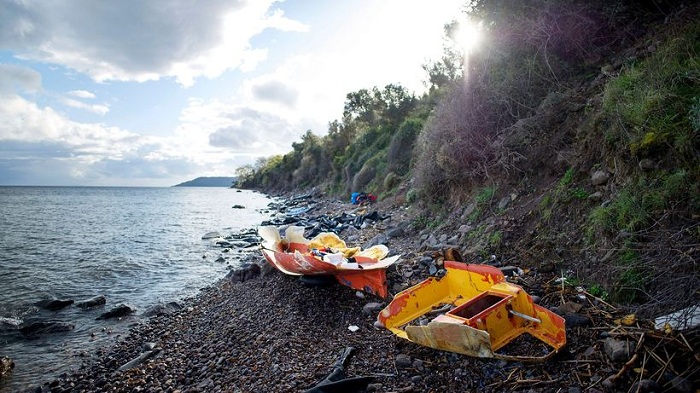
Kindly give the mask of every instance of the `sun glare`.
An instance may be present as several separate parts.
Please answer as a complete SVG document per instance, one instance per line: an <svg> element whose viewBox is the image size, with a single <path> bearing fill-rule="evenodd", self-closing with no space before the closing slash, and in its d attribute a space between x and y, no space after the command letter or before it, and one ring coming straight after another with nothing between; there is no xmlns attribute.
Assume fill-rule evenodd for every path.
<svg viewBox="0 0 700 393"><path fill-rule="evenodd" d="M456 43L465 55L469 54L478 48L482 38L482 34L478 24L471 21L460 21L455 36Z"/></svg>

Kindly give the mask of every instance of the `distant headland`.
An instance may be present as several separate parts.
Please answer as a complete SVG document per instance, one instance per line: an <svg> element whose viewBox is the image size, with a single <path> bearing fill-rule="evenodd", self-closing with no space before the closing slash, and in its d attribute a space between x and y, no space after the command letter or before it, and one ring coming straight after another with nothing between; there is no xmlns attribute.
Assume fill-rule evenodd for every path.
<svg viewBox="0 0 700 393"><path fill-rule="evenodd" d="M236 177L200 177L176 185L173 187L232 187L236 180Z"/></svg>

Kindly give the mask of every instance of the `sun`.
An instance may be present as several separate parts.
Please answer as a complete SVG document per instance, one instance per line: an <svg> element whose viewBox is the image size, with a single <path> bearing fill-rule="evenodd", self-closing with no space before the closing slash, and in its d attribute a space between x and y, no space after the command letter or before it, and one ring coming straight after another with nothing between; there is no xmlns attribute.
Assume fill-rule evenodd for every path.
<svg viewBox="0 0 700 393"><path fill-rule="evenodd" d="M454 36L455 42L464 54L466 55L476 50L482 41L482 32L478 23L468 20L465 20L457 22L457 29Z"/></svg>

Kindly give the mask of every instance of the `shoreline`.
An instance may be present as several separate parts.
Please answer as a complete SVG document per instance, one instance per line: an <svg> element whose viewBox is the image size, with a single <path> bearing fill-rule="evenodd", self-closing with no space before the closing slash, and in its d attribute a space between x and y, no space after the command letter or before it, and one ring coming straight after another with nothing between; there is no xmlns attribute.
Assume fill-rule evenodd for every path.
<svg viewBox="0 0 700 393"><path fill-rule="evenodd" d="M245 253L227 253L228 249L202 237L206 232L216 230L225 235L237 235L239 228L253 228L268 217L263 211L271 200L264 195L250 191L237 192L226 188L171 189L167 188L123 188L107 191L102 189L59 187L50 191L33 188L14 191L8 197L6 222L13 229L3 238L2 246L5 251L2 312L0 320L0 355L11 358L16 367L0 381L0 392L19 392L40 384L53 377L76 370L84 360L94 355L98 349L110 347L118 335L127 335L131 327L147 320L152 309L197 295L200 289L214 284L229 272L229 265L235 268ZM135 311L128 316L107 319L101 315L118 308L123 303ZM82 302L102 295L104 304L96 303L91 307L82 307ZM246 203L247 210L232 209L235 203ZM88 201L91 209L83 209Z"/></svg>
<svg viewBox="0 0 700 393"><path fill-rule="evenodd" d="M353 246L361 246L377 236L385 236L391 254L402 254L400 261L387 271L390 294L386 299L360 293L336 283L326 287L307 287L298 278L278 272L259 254L251 253L250 259L261 267L260 276L230 275L201 290L199 294L183 301L183 309L172 314L157 316L133 328L110 348L89 360L76 372L60 376L31 391L54 392L86 392L103 391L126 392L305 392L329 375L342 352L351 347L356 349L344 372L349 377L373 377L367 392L439 392L462 391L497 392L520 390L535 392L565 390L575 392L627 391L630 386L603 386L619 365L607 359L602 330L588 329L590 325L607 326L598 320L603 313L593 303L575 314L580 319L567 319L567 346L545 363L528 363L471 357L424 347L399 338L387 330L375 328L378 309L387 304L395 293L423 280L429 272L425 261L435 255L435 249L426 249L420 239L426 235L404 225L411 220L404 208L377 203L368 207L392 218L339 236ZM560 293L542 284L550 278L536 273L528 276L528 292L542 296L543 306L551 308L561 300L575 298L575 293ZM299 215L319 216L361 211L359 207L321 196L314 207ZM290 195L270 198L293 208ZM398 237L387 237L386 233L398 227L403 229ZM581 366L586 368L586 376L580 375Z"/></svg>
<svg viewBox="0 0 700 393"><path fill-rule="evenodd" d="M312 387L330 372L340 352L349 347L356 349L346 366L347 376L373 375L375 379L374 390L384 392L384 387L397 385L389 380L396 377L396 367L390 359L394 354L394 335L387 331L375 329L376 313L362 310L367 303L389 301L369 295L361 298L350 288L336 284L326 287L307 287L296 277L285 275L271 267L260 253L250 253L241 264L252 261L262 267L261 276L236 283L229 274L201 290L199 294L182 300L182 309L171 314L154 316L131 328L124 335L87 358L77 370L52 377L39 386L25 390L57 392L124 391L206 392L303 391ZM308 209L307 214L323 214L353 206L323 198ZM283 206L293 199L291 195L275 196L269 198ZM400 384L402 389L410 389L414 383ZM131 362L136 363L134 367L120 371ZM350 331L349 326L359 326L359 331Z"/></svg>

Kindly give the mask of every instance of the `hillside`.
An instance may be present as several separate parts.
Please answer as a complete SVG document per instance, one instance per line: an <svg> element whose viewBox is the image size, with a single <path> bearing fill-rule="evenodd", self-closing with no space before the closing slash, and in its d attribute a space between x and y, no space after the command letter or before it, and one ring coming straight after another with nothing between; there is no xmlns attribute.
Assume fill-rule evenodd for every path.
<svg viewBox="0 0 700 393"><path fill-rule="evenodd" d="M199 177L192 180L177 184L173 187L231 187L233 182L237 181L235 177Z"/></svg>
<svg viewBox="0 0 700 393"><path fill-rule="evenodd" d="M407 231L422 247L415 247L407 263L417 265L428 239L436 239L433 249L458 248L467 262L518 266L528 272L525 288L538 291L559 283L563 297L584 290L596 304L584 302L584 310L596 313L598 324L588 333L611 329L634 341L663 335L653 329L653 318L700 303L700 98L700 6L695 2L669 1L643 2L477 1L471 14L483 20L490 38L489 47L471 56L462 73L455 74L448 57L426 68L433 89L418 99L395 85L348 93L343 120L332 122L327 136L320 138L309 133L285 156L273 157L241 171L244 186L272 192L300 191L315 187L346 201L350 192L363 190L380 195L378 208L409 214ZM697 382L700 378L700 366L686 354L679 364L651 356L646 364L658 382L668 366ZM688 340L687 348L694 348L698 340L698 328L665 338L667 343ZM637 321L631 329L614 320L633 314ZM587 334L576 327L577 338Z"/></svg>
<svg viewBox="0 0 700 393"><path fill-rule="evenodd" d="M353 191L368 191L418 212L416 224L435 232L449 232L466 225L476 229L461 246L476 259L493 254L503 259L544 266L596 287L612 301L633 307L648 317L664 310L696 304L700 297L700 274L695 266L698 254L700 197L700 30L698 5L684 2L551 2L542 0L511 4L501 13L502 2L477 2L471 14L489 25L490 47L472 55L462 74L451 73L449 56L426 69L433 84L430 92L418 99L397 84L348 93L343 120L332 122L327 136L321 138L308 132L289 154L263 159L256 167L238 168L242 186L274 192L317 188L344 199ZM668 286L669 275L674 275L674 286Z"/></svg>

